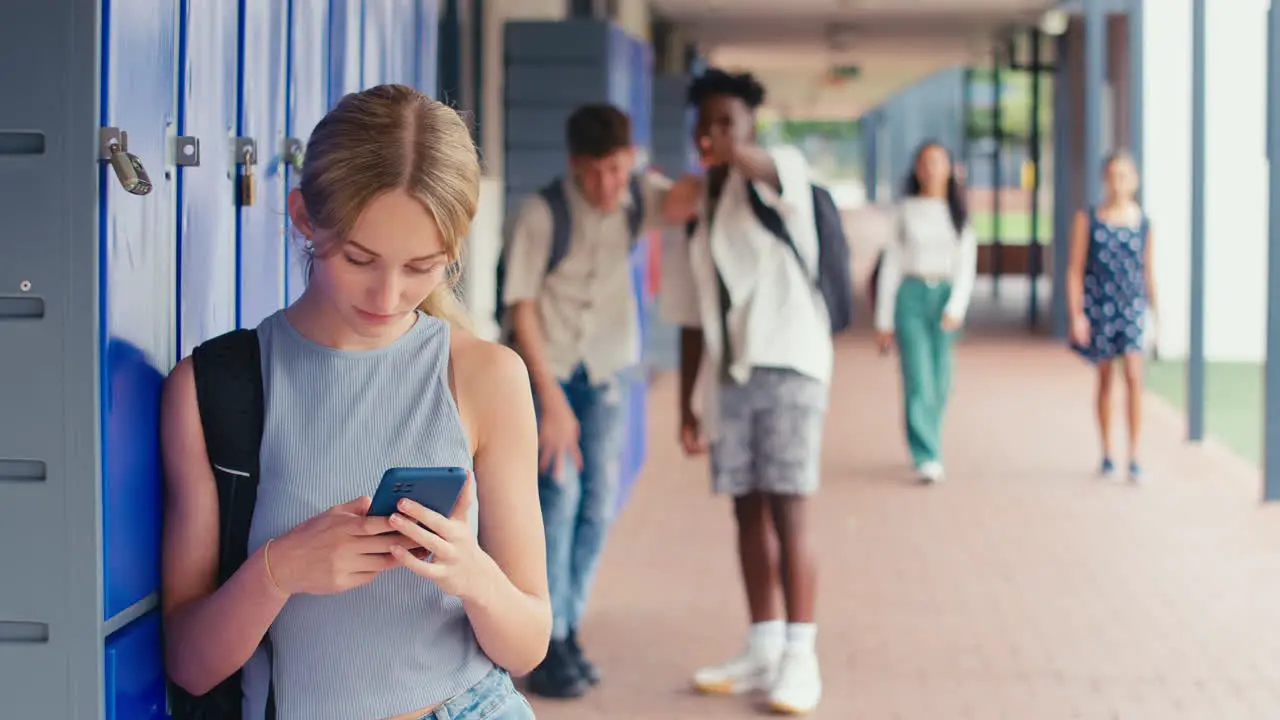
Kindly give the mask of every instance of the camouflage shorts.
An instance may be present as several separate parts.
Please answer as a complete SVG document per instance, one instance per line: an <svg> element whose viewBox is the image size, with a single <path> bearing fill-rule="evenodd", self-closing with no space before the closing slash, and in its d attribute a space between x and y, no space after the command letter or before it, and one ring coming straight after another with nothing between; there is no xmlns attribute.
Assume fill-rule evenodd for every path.
<svg viewBox="0 0 1280 720"><path fill-rule="evenodd" d="M746 384L724 383L720 389L720 414L717 438L711 449L713 492L737 497L755 492L789 495L808 495L817 491L820 484L820 454L828 401L828 385L788 369L754 368Z"/></svg>

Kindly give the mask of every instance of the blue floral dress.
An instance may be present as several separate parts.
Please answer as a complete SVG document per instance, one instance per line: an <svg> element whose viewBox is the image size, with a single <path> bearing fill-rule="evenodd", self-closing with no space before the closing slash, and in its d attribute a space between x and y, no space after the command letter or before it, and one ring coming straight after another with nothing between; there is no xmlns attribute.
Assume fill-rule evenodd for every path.
<svg viewBox="0 0 1280 720"><path fill-rule="evenodd" d="M1089 245L1083 281L1083 310L1090 324L1090 339L1087 346L1073 344L1075 350L1089 360L1096 362L1142 351L1147 299L1145 264L1145 249L1148 233L1148 220L1144 214L1136 225L1116 225L1099 220L1095 209L1089 209Z"/></svg>

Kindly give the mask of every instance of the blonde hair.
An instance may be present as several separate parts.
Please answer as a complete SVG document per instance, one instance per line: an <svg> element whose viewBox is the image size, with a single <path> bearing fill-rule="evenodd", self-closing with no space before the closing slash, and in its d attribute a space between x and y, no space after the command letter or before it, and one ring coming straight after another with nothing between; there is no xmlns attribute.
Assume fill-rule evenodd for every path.
<svg viewBox="0 0 1280 720"><path fill-rule="evenodd" d="M420 202L437 223L450 264L445 281L420 304L420 309L453 325L469 328L470 320L457 293L462 245L477 211L480 173L478 154L467 125L456 110L406 85L386 84L347 95L318 123L309 138L299 188L310 220L316 227L333 231L334 240L324 246L306 245L309 277L311 259L336 252L369 201L387 192L400 188Z"/></svg>

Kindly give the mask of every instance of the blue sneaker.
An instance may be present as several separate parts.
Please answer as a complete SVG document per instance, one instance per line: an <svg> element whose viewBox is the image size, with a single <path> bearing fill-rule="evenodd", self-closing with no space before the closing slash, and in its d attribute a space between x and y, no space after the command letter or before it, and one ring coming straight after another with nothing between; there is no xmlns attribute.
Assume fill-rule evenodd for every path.
<svg viewBox="0 0 1280 720"><path fill-rule="evenodd" d="M1140 464L1135 460L1131 460L1128 469L1128 475L1130 482L1137 483L1141 482L1142 476L1142 470Z"/></svg>
<svg viewBox="0 0 1280 720"><path fill-rule="evenodd" d="M1099 471L1099 475L1103 477L1109 477L1114 473L1115 467L1113 461L1108 457L1103 457Z"/></svg>

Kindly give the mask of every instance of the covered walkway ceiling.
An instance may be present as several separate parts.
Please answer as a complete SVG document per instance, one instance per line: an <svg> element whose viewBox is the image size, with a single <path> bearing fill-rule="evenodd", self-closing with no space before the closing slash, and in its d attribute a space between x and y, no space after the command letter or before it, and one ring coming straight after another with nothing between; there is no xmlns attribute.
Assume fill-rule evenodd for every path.
<svg viewBox="0 0 1280 720"><path fill-rule="evenodd" d="M1060 4L1055 0L654 0L654 10L687 30L715 66L750 69L768 86L770 111L791 117L816 118L848 118L857 116L916 79L950 65L987 61L993 40L1004 27L1037 23L1047 10ZM855 73L840 77L839 69L857 68Z"/></svg>

